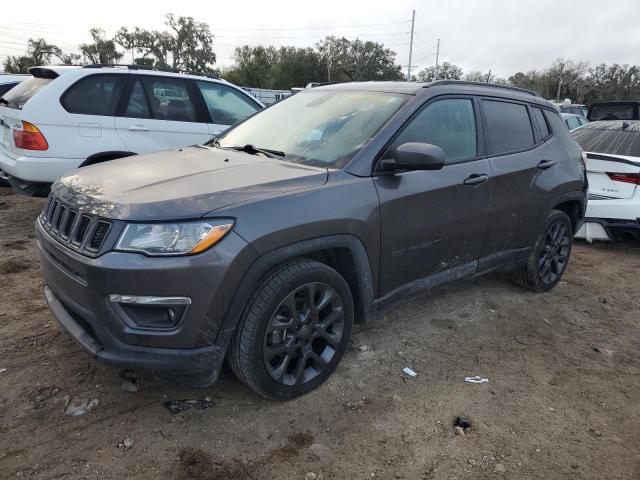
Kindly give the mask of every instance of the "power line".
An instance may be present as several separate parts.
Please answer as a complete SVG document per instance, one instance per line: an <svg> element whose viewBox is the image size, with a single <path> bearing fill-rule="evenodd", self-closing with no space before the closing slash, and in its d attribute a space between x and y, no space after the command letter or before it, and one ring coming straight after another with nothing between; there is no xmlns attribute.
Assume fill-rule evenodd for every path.
<svg viewBox="0 0 640 480"><path fill-rule="evenodd" d="M321 26L299 27L287 27L283 26L273 27L254 27L232 28L212 28L213 31L244 31L251 30L249 31L262 30L311 30L326 29L349 28L354 28L373 27L389 25L408 24L411 20L403 20L403 21L369 24L345 25Z"/></svg>

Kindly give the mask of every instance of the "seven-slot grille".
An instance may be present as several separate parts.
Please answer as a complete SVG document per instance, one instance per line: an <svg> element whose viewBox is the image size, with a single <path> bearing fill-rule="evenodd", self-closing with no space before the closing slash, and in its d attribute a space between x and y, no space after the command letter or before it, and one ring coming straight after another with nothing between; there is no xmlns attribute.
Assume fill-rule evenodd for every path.
<svg viewBox="0 0 640 480"><path fill-rule="evenodd" d="M65 204L51 194L40 217L41 224L52 237L69 247L80 252L84 251L92 253L98 252L103 245L111 228L111 222L89 214L81 212L69 205Z"/></svg>

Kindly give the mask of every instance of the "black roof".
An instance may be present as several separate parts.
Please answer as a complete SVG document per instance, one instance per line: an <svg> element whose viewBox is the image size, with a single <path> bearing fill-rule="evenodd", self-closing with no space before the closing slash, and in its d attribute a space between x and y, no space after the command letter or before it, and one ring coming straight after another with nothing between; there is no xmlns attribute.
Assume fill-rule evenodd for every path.
<svg viewBox="0 0 640 480"><path fill-rule="evenodd" d="M627 120L623 121L595 121L587 124L571 132L573 137L580 145L584 151L588 152L627 156L640 157L640 121L636 120Z"/></svg>
<svg viewBox="0 0 640 480"><path fill-rule="evenodd" d="M498 91L509 96L513 96L515 94L528 97L529 102L532 97L542 100L541 96L532 90L493 83L475 82L471 82L463 80L438 80L434 82L403 82L399 81L381 82L348 82L325 84L319 85L313 88L319 88L325 90L361 90L373 92L400 93L410 95L416 95L428 88L439 87L460 87L469 90L473 89L485 94Z"/></svg>

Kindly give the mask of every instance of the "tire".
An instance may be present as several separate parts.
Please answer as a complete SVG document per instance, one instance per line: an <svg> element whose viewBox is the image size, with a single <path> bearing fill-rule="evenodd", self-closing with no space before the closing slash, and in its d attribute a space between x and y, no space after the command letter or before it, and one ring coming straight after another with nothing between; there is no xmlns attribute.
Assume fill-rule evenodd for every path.
<svg viewBox="0 0 640 480"><path fill-rule="evenodd" d="M513 281L519 286L538 292L546 292L552 289L561 279L569 260L573 242L573 226L567 214L553 209L547 218L541 233L538 237L526 264L513 272Z"/></svg>
<svg viewBox="0 0 640 480"><path fill-rule="evenodd" d="M353 299L348 285L342 276L329 266L312 260L300 259L279 267L269 274L256 289L243 313L235 336L232 340L227 355L228 362L232 370L240 380L257 393L271 400L288 400L305 394L321 385L335 369L347 348L354 318Z"/></svg>

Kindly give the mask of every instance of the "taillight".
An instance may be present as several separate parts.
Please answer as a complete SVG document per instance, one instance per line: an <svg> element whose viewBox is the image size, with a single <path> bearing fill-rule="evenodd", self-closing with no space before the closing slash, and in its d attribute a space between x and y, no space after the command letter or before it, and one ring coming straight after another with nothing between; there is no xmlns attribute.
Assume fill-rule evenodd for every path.
<svg viewBox="0 0 640 480"><path fill-rule="evenodd" d="M22 121L22 129L14 129L13 132L14 143L16 148L28 150L38 150L42 151L48 149L48 144L44 136L36 126L26 121Z"/></svg>
<svg viewBox="0 0 640 480"><path fill-rule="evenodd" d="M613 173L607 172L607 174L611 180L638 185L640 185L640 173Z"/></svg>

